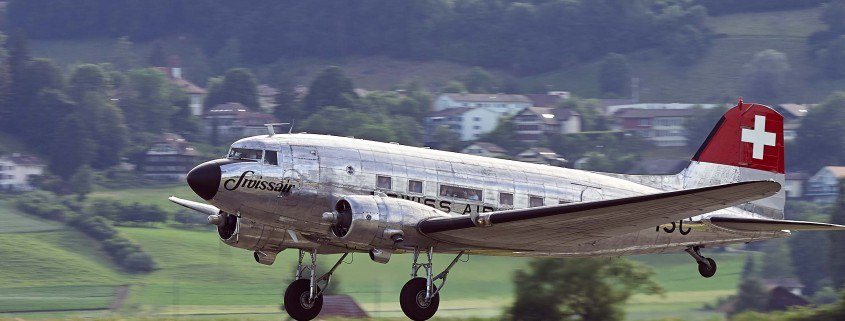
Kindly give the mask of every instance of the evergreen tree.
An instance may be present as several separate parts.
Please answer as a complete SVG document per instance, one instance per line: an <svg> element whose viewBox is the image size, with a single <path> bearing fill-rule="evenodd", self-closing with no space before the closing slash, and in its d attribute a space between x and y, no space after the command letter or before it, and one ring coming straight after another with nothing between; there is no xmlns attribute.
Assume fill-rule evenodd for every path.
<svg viewBox="0 0 845 321"><path fill-rule="evenodd" d="M354 100L358 98L354 91L352 80L346 76L341 68L334 66L323 69L310 85L308 93L304 100L304 113L314 113L326 106L333 106L343 108L351 108L354 104Z"/></svg>
<svg viewBox="0 0 845 321"><path fill-rule="evenodd" d="M834 287L839 290L845 289L845 255L842 255L842 249L845 249L845 233L829 233L830 241L830 250L829 257L830 265L829 269ZM840 180L839 185L839 189L838 206L831 219L831 223L843 225L845 222L845 180Z"/></svg>
<svg viewBox="0 0 845 321"><path fill-rule="evenodd" d="M764 287L763 283L758 278L747 278L740 283L737 298L737 302L734 308L734 313L737 313L747 311L765 311L768 301L768 293Z"/></svg>

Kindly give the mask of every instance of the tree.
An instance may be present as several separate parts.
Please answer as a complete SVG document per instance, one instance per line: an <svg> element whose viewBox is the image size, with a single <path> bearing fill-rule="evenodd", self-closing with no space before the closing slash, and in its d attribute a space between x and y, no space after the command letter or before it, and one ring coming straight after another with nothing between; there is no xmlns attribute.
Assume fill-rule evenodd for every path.
<svg viewBox="0 0 845 321"><path fill-rule="evenodd" d="M791 256L787 241L782 239L780 240L771 240L764 243L763 248L764 255L762 261L766 263L762 265L761 271L761 275L767 278L789 278L794 276L794 271L791 260L789 259Z"/></svg>
<svg viewBox="0 0 845 321"><path fill-rule="evenodd" d="M160 42L156 42L154 45L149 57L148 62L151 66L155 66L159 67L164 66L168 66L168 61L167 54L163 46Z"/></svg>
<svg viewBox="0 0 845 321"><path fill-rule="evenodd" d="M830 241L826 233L818 232L796 232L793 236L788 239L791 257L791 262L794 267L795 276L803 283L805 287L803 291L806 295L812 295L819 290L824 280L829 279L830 251ZM824 218L818 218L820 221Z"/></svg>
<svg viewBox="0 0 845 321"><path fill-rule="evenodd" d="M326 106L333 106L341 108L351 108L354 104L354 100L358 98L354 91L352 80L346 76L341 68L335 66L331 66L321 71L309 86L309 90L304 100L304 112L309 113L314 113Z"/></svg>
<svg viewBox="0 0 845 321"><path fill-rule="evenodd" d="M91 92L106 95L109 88L109 81L104 70L100 66L91 64L84 64L76 67L69 78L67 95L76 102L80 102L87 93Z"/></svg>
<svg viewBox="0 0 845 321"><path fill-rule="evenodd" d="M822 72L832 78L840 78L845 77L845 34L830 41L821 49L817 51L818 61L822 67Z"/></svg>
<svg viewBox="0 0 845 321"><path fill-rule="evenodd" d="M796 167L813 173L823 166L830 164L839 164L845 161L845 92L834 92L826 100L809 111L802 121L803 126L798 129L796 141L790 148L795 152L788 154L788 161Z"/></svg>
<svg viewBox="0 0 845 321"><path fill-rule="evenodd" d="M498 78L489 72L479 67L474 67L469 73L459 80L465 85L467 90L472 93L495 93L499 91L500 84Z"/></svg>
<svg viewBox="0 0 845 321"><path fill-rule="evenodd" d="M746 255L746 260L743 266L741 275L741 279L746 279L756 277L758 273L756 266L756 260L753 254Z"/></svg>
<svg viewBox="0 0 845 321"><path fill-rule="evenodd" d="M237 68L228 70L219 82L212 83L209 87L209 93L205 102L206 108L210 108L219 104L231 102L237 102L255 110L259 109L257 89L258 82L254 75L247 69L241 68Z"/></svg>
<svg viewBox="0 0 845 321"><path fill-rule="evenodd" d="M607 55L601 63L599 73L599 82L601 93L617 96L623 96L629 92L628 87L631 77L632 72L627 58L620 54L612 53Z"/></svg>
<svg viewBox="0 0 845 321"><path fill-rule="evenodd" d="M772 49L768 49L756 53L752 59L748 63L744 65L742 71L745 89L752 98L762 100L769 100L778 98L781 93L786 89L787 82L787 78L791 68L786 54Z"/></svg>
<svg viewBox="0 0 845 321"><path fill-rule="evenodd" d="M527 271L518 271L514 277L516 298L514 304L508 310L508 317L512 320L528 321L537 320L562 320L611 321L624 319L624 311L621 306L634 293L642 292L655 294L662 293L662 289L651 278L654 273L643 266L628 260L592 258L590 259L536 259L530 262Z"/></svg>
<svg viewBox="0 0 845 321"><path fill-rule="evenodd" d="M128 37L124 36L117 39L112 49L112 56L111 61L118 70L125 71L139 67L139 60L134 48L134 44Z"/></svg>
<svg viewBox="0 0 845 321"><path fill-rule="evenodd" d="M446 84L446 85L441 91L444 93L467 93L469 92L467 88L462 82L458 81L451 81Z"/></svg>
<svg viewBox="0 0 845 321"><path fill-rule="evenodd" d="M213 72L216 74L220 74L231 69L236 68L241 65L241 53L240 44L238 40L234 38L226 39L225 45L209 60Z"/></svg>
<svg viewBox="0 0 845 321"><path fill-rule="evenodd" d="M431 137L428 142L431 147L442 150L453 151L457 151L459 146L460 146L461 138L459 134L453 130L445 126L440 125L436 127L431 135Z"/></svg>
<svg viewBox="0 0 845 321"><path fill-rule="evenodd" d="M834 287L839 290L845 289L845 256L843 256L841 251L845 246L845 235L842 233L829 233L830 241L830 250L829 257L830 265L829 269ZM831 223L836 224L845 224L845 181L840 180L839 185L839 189L840 193L838 199L838 206L831 219Z"/></svg>
<svg viewBox="0 0 845 321"><path fill-rule="evenodd" d="M130 95L124 101L121 105L124 114L133 133L141 133L145 132L158 133L170 128L169 119L177 111L170 100L171 85L162 73L154 69L144 69L132 70L127 73L128 77Z"/></svg>
<svg viewBox="0 0 845 321"><path fill-rule="evenodd" d="M75 172L70 178L68 182L72 187L73 192L75 193L80 201L84 200L87 195L93 190L93 186L94 174L90 167L86 165L84 165Z"/></svg>
<svg viewBox="0 0 845 321"><path fill-rule="evenodd" d="M575 98L570 98L557 104L556 108L566 108L578 113L581 118L581 131L604 131L609 129L609 121L600 111L600 103L596 100L583 100Z"/></svg>
<svg viewBox="0 0 845 321"><path fill-rule="evenodd" d="M55 138L52 143L49 150L49 162L51 171L60 176L66 179L70 178L80 168L85 165L89 164L94 157L96 152L96 146L94 141L91 136L90 128L86 124L83 118L85 116L73 113L63 120L55 132Z"/></svg>
<svg viewBox="0 0 845 321"><path fill-rule="evenodd" d="M754 277L745 279L740 283L737 298L737 302L734 309L734 313L738 313L746 311L765 311L768 301L768 293L760 280Z"/></svg>
<svg viewBox="0 0 845 321"><path fill-rule="evenodd" d="M841 1L831 1L823 6L823 8L821 16L821 20L827 25L829 30L835 34L841 34L845 33L845 2Z"/></svg>

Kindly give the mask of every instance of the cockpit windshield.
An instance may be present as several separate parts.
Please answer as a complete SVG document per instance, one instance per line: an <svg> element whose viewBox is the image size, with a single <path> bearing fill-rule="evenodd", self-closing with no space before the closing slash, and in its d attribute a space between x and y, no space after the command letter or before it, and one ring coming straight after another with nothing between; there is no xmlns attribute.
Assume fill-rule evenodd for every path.
<svg viewBox="0 0 845 321"><path fill-rule="evenodd" d="M259 161L262 159L262 150L254 149L236 148L232 148L228 154L227 158L232 159L244 160Z"/></svg>

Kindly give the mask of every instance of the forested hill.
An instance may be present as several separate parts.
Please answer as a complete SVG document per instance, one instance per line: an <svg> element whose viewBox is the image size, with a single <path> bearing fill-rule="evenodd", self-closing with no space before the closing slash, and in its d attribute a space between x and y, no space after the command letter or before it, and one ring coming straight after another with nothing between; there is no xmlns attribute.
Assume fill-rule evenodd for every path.
<svg viewBox="0 0 845 321"><path fill-rule="evenodd" d="M683 0L476 0L458 1L448 0L276 1L178 0L164 1L117 0L11 0L8 5L8 28L26 30L27 36L33 39L111 37L129 36L132 41L143 41L171 35L185 36L200 43L207 54L213 54L229 42L237 40L246 63L269 63L281 58L383 55L407 59L444 59L468 64L502 69L524 74L538 72L602 56L611 52L624 53L647 48L660 48L681 60L692 59L705 45L709 32L703 23L708 11L693 1Z"/></svg>

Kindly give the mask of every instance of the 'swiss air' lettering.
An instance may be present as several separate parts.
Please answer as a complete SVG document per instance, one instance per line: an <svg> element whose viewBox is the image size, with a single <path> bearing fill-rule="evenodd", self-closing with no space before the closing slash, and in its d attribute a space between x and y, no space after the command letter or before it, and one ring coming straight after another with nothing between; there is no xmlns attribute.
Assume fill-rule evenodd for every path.
<svg viewBox="0 0 845 321"><path fill-rule="evenodd" d="M247 178L247 175L251 176L254 175L254 171L245 171L237 180L233 178L226 180L223 185L226 190L233 191L239 188L245 188L278 192L280 194L284 194L290 192L293 187L296 185L294 184L279 182L270 182L258 179Z"/></svg>

